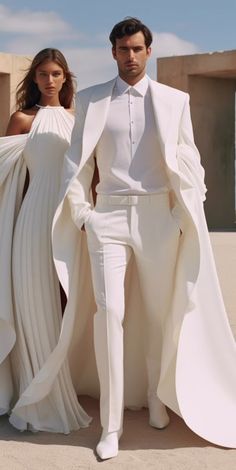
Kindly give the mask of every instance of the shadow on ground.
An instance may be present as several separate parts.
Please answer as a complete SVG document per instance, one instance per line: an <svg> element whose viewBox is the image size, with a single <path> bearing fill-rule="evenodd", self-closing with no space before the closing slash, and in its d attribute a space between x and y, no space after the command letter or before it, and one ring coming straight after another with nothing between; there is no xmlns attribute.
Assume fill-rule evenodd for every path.
<svg viewBox="0 0 236 470"><path fill-rule="evenodd" d="M148 409L142 409L137 411L126 410L124 420L124 431L120 443L120 449L128 450L155 449L173 449L187 447L205 447L211 445L206 441L195 434L188 428L182 419L172 412L170 412L171 422L169 426L163 430L158 430L149 426L148 421ZM101 432L99 421L99 405L97 400L87 397L80 397L80 403L93 418L91 425L87 428L81 429L68 435L42 432L35 433L27 432L20 432L15 429L9 424L7 415L0 417L0 441L12 441L27 442L37 444L81 446L93 449L95 447Z"/></svg>

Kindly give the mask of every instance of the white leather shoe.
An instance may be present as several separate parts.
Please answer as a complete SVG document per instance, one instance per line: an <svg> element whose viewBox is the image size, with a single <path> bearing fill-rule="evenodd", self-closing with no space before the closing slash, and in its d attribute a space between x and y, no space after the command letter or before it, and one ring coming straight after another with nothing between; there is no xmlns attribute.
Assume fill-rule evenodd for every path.
<svg viewBox="0 0 236 470"><path fill-rule="evenodd" d="M117 456L118 455L119 445L119 439L122 433L122 431L117 431L108 433L104 431L103 432L101 438L96 448L96 451L99 457L103 460L112 458Z"/></svg>
<svg viewBox="0 0 236 470"><path fill-rule="evenodd" d="M169 425L170 419L167 413L165 405L163 404L157 396L153 396L148 398L149 416L149 424L154 427L159 429L163 429Z"/></svg>

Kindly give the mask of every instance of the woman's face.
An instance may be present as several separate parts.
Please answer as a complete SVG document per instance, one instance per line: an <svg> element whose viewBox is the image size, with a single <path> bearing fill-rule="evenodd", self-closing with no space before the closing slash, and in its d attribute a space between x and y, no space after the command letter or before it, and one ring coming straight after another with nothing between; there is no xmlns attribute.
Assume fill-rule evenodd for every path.
<svg viewBox="0 0 236 470"><path fill-rule="evenodd" d="M52 97L58 95L66 79L64 75L64 71L56 62L52 61L43 62L36 68L34 81L35 81L41 94L48 97Z"/></svg>

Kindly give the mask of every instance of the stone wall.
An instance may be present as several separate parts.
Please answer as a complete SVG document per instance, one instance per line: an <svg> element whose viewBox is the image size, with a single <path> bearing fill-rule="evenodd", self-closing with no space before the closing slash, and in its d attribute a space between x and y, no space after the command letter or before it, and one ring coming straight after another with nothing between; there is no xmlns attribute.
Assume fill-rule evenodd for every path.
<svg viewBox="0 0 236 470"><path fill-rule="evenodd" d="M205 204L205 208L208 225L211 230L235 230L236 226L235 221L235 103L236 81L236 50L231 51L163 58L157 60L158 76L158 81L190 93L191 109L196 145L199 149L206 174L206 184L208 189L207 200Z"/></svg>
<svg viewBox="0 0 236 470"><path fill-rule="evenodd" d="M12 54L0 53L0 136L4 135L6 128L10 115L14 111L15 101L15 96L16 88L18 84L24 76L25 72L29 66L31 58L24 56L20 56Z"/></svg>

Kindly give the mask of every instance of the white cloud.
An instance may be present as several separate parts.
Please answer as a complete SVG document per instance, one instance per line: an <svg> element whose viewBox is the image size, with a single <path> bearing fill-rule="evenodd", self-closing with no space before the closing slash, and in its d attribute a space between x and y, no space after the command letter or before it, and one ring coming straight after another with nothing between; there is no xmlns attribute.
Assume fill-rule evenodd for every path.
<svg viewBox="0 0 236 470"><path fill-rule="evenodd" d="M161 33L154 32L153 34L152 53L148 65L147 69L149 74L151 78L156 79L157 75L157 71L156 62L157 58L173 56L195 54L200 52L200 51L197 45L188 41L184 40L172 33L168 32L159 32Z"/></svg>
<svg viewBox="0 0 236 470"><path fill-rule="evenodd" d="M198 46L175 35L175 34L168 32L155 33L153 35L153 45L152 49L154 54L158 57L193 54L199 52Z"/></svg>
<svg viewBox="0 0 236 470"><path fill-rule="evenodd" d="M21 10L18 11L12 10L0 4L0 32L5 40L5 45L4 50L11 53L29 55L33 56L40 50L46 47L58 47L65 54L71 69L76 74L79 89L104 81L108 80L117 74L116 64L111 55L111 46L107 35L103 32L98 34L92 38L94 46L91 43L91 37L76 31L55 12L51 11L43 12L39 11ZM198 47L194 44L183 39L169 32L153 32L152 54L149 60L147 69L148 73L152 78L156 79L156 61L157 57L191 54L199 52ZM75 39L79 47L74 47Z"/></svg>
<svg viewBox="0 0 236 470"><path fill-rule="evenodd" d="M63 52L67 59L71 69L76 76L77 81L79 89L101 82L108 80L112 78L116 75L117 71L116 64L111 54L111 50L109 46L107 47L92 48L64 49Z"/></svg>
<svg viewBox="0 0 236 470"><path fill-rule="evenodd" d="M50 11L45 12L25 10L13 11L1 4L0 5L0 32L10 34L20 34L32 36L39 35L52 35L56 38L63 34L63 37L72 37L75 35L71 31L71 26L62 19L57 13Z"/></svg>
<svg viewBox="0 0 236 470"><path fill-rule="evenodd" d="M64 49L64 52L70 64L71 68L77 76L78 85L79 89L97 83L108 80L116 75L117 71L116 64L111 55L111 47L109 42L107 42L107 47L93 48ZM156 60L158 57L193 54L199 52L199 48L193 43L186 41L171 33L155 33L153 35L152 53L148 63L147 71L151 78L156 79L157 73Z"/></svg>
<svg viewBox="0 0 236 470"><path fill-rule="evenodd" d="M36 36L37 35L26 37L24 35L7 41L5 48L5 52L22 55L30 55L34 56L37 52L44 48L49 47L58 47L57 40L53 34L47 34L47 36L40 35Z"/></svg>
<svg viewBox="0 0 236 470"><path fill-rule="evenodd" d="M101 47L87 47L82 48L64 47L61 49L67 60L71 69L76 76L79 89L104 81L108 80L115 76L117 72L116 63L112 57L110 43L107 41L107 46ZM186 41L171 33L154 33L154 39L152 47L152 53L148 62L147 71L151 78L156 79L157 75L156 61L158 57L191 54L199 52L198 47L194 44ZM38 38L36 43L35 38L30 41L23 38L8 44L8 50L14 53L35 55L41 48L46 47L51 44L47 35L46 43L44 38Z"/></svg>

